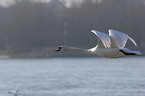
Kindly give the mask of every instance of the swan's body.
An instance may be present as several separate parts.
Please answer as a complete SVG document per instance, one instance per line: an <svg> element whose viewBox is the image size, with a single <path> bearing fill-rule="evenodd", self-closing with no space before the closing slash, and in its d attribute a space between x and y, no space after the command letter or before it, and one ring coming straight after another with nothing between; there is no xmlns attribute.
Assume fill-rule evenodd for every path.
<svg viewBox="0 0 145 96"><path fill-rule="evenodd" d="M133 55L138 55L142 54L138 51L134 51L126 48L124 48L126 44L127 40L128 39L129 39L133 42L135 46L137 46L136 42L130 37L128 35L115 30L109 30L109 35L98 31L92 30L93 33L96 34L97 38L98 36L98 45L93 48L89 49L84 49L72 47L61 46L60 45L56 51L64 51L62 52L69 51L77 51L89 54L96 55L108 58L117 58Z"/></svg>

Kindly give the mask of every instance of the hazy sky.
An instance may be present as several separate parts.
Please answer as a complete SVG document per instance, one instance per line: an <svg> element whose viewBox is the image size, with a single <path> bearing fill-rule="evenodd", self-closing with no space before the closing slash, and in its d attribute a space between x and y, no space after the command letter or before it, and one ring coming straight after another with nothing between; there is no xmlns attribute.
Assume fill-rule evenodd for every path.
<svg viewBox="0 0 145 96"><path fill-rule="evenodd" d="M66 7L71 7L72 2L73 3L80 4L85 0L59 0L59 1L64 3ZM0 0L0 6L2 6L6 8L14 4L15 4L15 0ZM40 2L44 3L48 3L52 0L31 0L29 1ZM20 1L22 0L18 0Z"/></svg>
<svg viewBox="0 0 145 96"><path fill-rule="evenodd" d="M6 8L13 4L14 4L14 0L0 0L0 6L6 7Z"/></svg>
<svg viewBox="0 0 145 96"><path fill-rule="evenodd" d="M85 0L57 0L63 3L66 7L70 8L72 4L79 5ZM0 0L0 6L7 8L12 5L16 3L14 2L17 0ZM29 0L29 1L36 2L45 3L49 3L51 0ZM104 0L90 0L94 3L98 2L96 3L100 3ZM21 1L23 0L19 0L17 1ZM52 1L56 1L54 0L52 0Z"/></svg>

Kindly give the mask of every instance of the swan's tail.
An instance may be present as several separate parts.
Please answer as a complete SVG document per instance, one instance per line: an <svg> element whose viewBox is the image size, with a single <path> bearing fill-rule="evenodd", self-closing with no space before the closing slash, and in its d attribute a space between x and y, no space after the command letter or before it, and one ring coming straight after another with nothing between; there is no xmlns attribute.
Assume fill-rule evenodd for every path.
<svg viewBox="0 0 145 96"><path fill-rule="evenodd" d="M141 52L137 51L135 51L125 48L121 48L119 51L126 55L142 55Z"/></svg>

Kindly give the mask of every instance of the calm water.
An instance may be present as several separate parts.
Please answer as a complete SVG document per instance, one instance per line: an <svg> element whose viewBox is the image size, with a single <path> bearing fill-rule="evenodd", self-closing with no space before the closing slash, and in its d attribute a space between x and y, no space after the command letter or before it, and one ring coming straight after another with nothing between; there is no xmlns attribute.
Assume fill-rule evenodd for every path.
<svg viewBox="0 0 145 96"><path fill-rule="evenodd" d="M19 92L20 96L145 96L145 57L113 59L99 58L95 57L97 58L66 58L44 59L0 59L0 96L10 96L12 95L8 94L9 91L13 92L18 89L20 90Z"/></svg>

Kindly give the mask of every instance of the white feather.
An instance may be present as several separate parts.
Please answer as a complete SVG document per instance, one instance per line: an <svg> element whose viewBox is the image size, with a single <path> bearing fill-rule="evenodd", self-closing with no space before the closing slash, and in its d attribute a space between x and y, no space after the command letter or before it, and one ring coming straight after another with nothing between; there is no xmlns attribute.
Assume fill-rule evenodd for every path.
<svg viewBox="0 0 145 96"><path fill-rule="evenodd" d="M109 35L114 37L117 41L120 47L125 47L128 37L128 35L115 30L111 30L110 28L109 33Z"/></svg>
<svg viewBox="0 0 145 96"><path fill-rule="evenodd" d="M101 40L102 44L103 42L103 46L100 44L98 44L98 47L103 47L104 46L106 48L110 48L111 46L111 41L109 35L95 30L91 30L91 32L93 32L99 39L98 40ZM100 42L101 41L99 41L99 42Z"/></svg>
<svg viewBox="0 0 145 96"><path fill-rule="evenodd" d="M134 45L138 47L137 43L130 37L127 38L132 41Z"/></svg>
<svg viewBox="0 0 145 96"><path fill-rule="evenodd" d="M110 29L109 31L109 35L114 37L117 41L120 47L124 48L127 42L127 39L130 39L136 47L137 46L138 46L136 42L130 37L126 34L124 33L122 33L118 31Z"/></svg>

